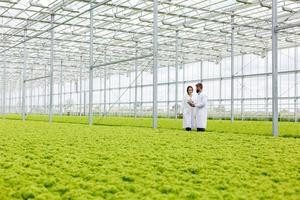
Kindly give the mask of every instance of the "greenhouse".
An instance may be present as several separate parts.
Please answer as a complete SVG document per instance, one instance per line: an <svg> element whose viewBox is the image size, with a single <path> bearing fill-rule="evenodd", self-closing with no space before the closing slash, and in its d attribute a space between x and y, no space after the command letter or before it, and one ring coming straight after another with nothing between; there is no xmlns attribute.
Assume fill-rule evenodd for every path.
<svg viewBox="0 0 300 200"><path fill-rule="evenodd" d="M300 0L85 0L1 0L0 99L0 199L144 199L246 199L300 199L300 194L300 47Z"/></svg>

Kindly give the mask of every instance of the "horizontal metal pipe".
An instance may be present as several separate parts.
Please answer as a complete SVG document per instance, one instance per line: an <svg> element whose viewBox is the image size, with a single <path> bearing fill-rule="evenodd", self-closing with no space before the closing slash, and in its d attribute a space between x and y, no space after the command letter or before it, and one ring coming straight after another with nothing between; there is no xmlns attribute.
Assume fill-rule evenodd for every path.
<svg viewBox="0 0 300 200"><path fill-rule="evenodd" d="M26 82L33 81L42 79L50 77L49 75L47 76L39 77L25 80L23 81Z"/></svg>
<svg viewBox="0 0 300 200"><path fill-rule="evenodd" d="M121 60L117 61L109 62L105 63L92 66L92 68L103 67L103 66L112 65L120 63L127 62L135 60L137 60L145 58L152 57L153 55L154 54L150 54L148 55L142 56L131 58Z"/></svg>
<svg viewBox="0 0 300 200"><path fill-rule="evenodd" d="M255 103L255 105L259 105L264 106L265 104L264 100L266 99L264 98L246 98L242 99L240 98L236 98L238 99L234 99L234 101L242 101L242 100L247 101L255 101L260 100L263 102L261 103ZM287 100L300 99L300 95L299 97L278 97L278 99L283 100ZM220 99L209 99L209 102L216 102L216 104L210 104L210 106L219 106ZM229 109L231 99L222 99L220 100L224 103L220 105L227 105ZM150 104L152 104L152 101L137 101L137 103ZM119 101L118 104L134 104L134 102L124 102ZM97 102L95 101L93 105L102 105L105 103L101 102ZM293 103L279 103L279 105L293 105ZM44 95L32 95L33 99L35 97L44 97ZM159 100L158 103L168 103L168 101ZM253 103L244 103L244 105L252 105L253 107ZM175 103L175 100L170 100L169 103ZM80 105L79 103L75 103L71 105L77 106L75 105ZM18 98L11 98L11 100L18 100ZM53 105L55 106L59 106L59 102L58 104ZM32 105L35 106L44 106L42 105ZM239 102L236 102L236 105L241 105L237 103ZM26 97L32 97L28 95L27 95ZM110 103L113 104L115 103ZM256 109L258 108L253 108ZM67 94L69 94L68 92ZM49 96L48 94L47 96ZM264 112L263 110L262 112Z"/></svg>
<svg viewBox="0 0 300 200"><path fill-rule="evenodd" d="M292 28L296 27L300 27L300 22L297 23L289 24L279 26L276 28L276 32L283 30Z"/></svg>

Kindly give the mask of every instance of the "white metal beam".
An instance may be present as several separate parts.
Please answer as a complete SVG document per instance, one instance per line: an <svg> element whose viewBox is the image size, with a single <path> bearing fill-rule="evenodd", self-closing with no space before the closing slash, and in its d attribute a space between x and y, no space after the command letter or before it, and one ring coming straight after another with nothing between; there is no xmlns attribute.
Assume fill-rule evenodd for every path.
<svg viewBox="0 0 300 200"><path fill-rule="evenodd" d="M94 24L93 16L94 18L93 11L93 5L91 0L90 7L90 33L89 37L90 35L89 41L90 39L89 52L89 125L92 125L93 123L93 65L94 61L93 56L93 46L94 28Z"/></svg>
<svg viewBox="0 0 300 200"><path fill-rule="evenodd" d="M54 14L52 14L51 17L51 27L50 32L51 36L50 43L51 43L50 46L51 49L50 54L50 72L49 89L49 122L52 123L53 119L53 90L54 84L53 79L54 73L53 73L54 55L54 30L53 26L54 18Z"/></svg>
<svg viewBox="0 0 300 200"><path fill-rule="evenodd" d="M178 80L179 72L178 74L179 62L179 49L178 51L179 45L178 34L179 34L178 30L176 30L175 37L175 117L177 120L178 114Z"/></svg>
<svg viewBox="0 0 300 200"><path fill-rule="evenodd" d="M235 57L234 48L235 38L234 31L235 33L234 20L234 15L232 15L231 18L231 41L230 45L231 49L231 101L230 114L231 124L234 120L234 55Z"/></svg>
<svg viewBox="0 0 300 200"><path fill-rule="evenodd" d="M26 79L27 63L27 48L26 44L27 38L27 29L25 29L24 32L24 44L23 42L24 48L23 59L24 65L23 63L22 78L22 109L22 120L25 121L26 117L26 85L25 81Z"/></svg>
<svg viewBox="0 0 300 200"><path fill-rule="evenodd" d="M138 85L137 87L138 81L137 77L138 75L138 64L136 59L134 64L135 72L135 96L134 111L134 116L136 119L137 115L137 99ZM136 42L136 43L135 57L137 57L137 53L138 53L137 47L138 43Z"/></svg>
<svg viewBox="0 0 300 200"><path fill-rule="evenodd" d="M277 0L272 0L272 130L273 136L278 136L278 42L277 25L278 27L277 18Z"/></svg>
<svg viewBox="0 0 300 200"><path fill-rule="evenodd" d="M153 120L152 124L153 128L157 128L158 126L158 122L157 117L158 119L157 92L157 77L158 59L158 0L154 0L153 3Z"/></svg>
<svg viewBox="0 0 300 200"><path fill-rule="evenodd" d="M61 60L60 75L60 81L59 88L60 86L59 99L60 99L59 102L60 116L62 116L63 109L62 108L62 97L63 93L62 95L63 83L63 60Z"/></svg>

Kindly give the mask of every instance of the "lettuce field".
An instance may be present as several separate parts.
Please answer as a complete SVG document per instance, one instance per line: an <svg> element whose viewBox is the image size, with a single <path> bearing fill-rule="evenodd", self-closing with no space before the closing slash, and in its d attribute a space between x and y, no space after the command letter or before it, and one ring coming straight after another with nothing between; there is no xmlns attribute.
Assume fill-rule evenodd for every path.
<svg viewBox="0 0 300 200"><path fill-rule="evenodd" d="M272 123L269 121L236 121L232 124L229 120L208 120L208 132L228 133L232 133L256 135L263 135L270 136L272 131ZM141 118L117 117L94 117L93 120L94 125L118 126L141 127L145 127L152 128L152 122L150 118ZM279 125L280 136L285 137L300 137L300 123L280 122ZM66 123L81 124L88 124L88 120L87 116L54 116L53 119L54 122ZM176 119L160 118L158 125L160 129L173 129L182 130L182 119ZM28 115L27 118L28 121L42 121L49 122L48 115ZM6 115L5 119L21 120L21 115Z"/></svg>
<svg viewBox="0 0 300 200"><path fill-rule="evenodd" d="M300 123L280 123L281 137L273 138L270 134L271 122L236 122L231 124L227 121L209 121L208 131L203 134L192 132L188 133L180 129L182 120L159 119L160 128L156 130L151 129L151 119L113 118L94 118L98 125L92 126L85 125L87 118L71 117L56 117L54 123L50 124L46 122L46 117L40 116L34 116L28 117L28 121L22 123L18 116L11 115L0 121L0 200L13 199L296 199L300 199Z"/></svg>

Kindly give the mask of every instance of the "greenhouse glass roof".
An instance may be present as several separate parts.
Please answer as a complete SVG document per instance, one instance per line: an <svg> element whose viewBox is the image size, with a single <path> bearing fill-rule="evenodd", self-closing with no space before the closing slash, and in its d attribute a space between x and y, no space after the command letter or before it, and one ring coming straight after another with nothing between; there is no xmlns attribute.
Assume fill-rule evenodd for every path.
<svg viewBox="0 0 300 200"><path fill-rule="evenodd" d="M38 77L43 76L50 62L51 25L54 29L54 72L59 71L62 64L64 69L64 77L71 79L79 75L81 65L87 66L83 74L88 71L90 35L90 11L93 7L94 18L93 47L94 61L100 70L95 70L95 76L102 73L102 64L108 61L128 60L127 62L117 63L110 65L110 73L132 70L134 60L129 59L137 56L146 57L137 61L139 66L144 66L147 70L151 70L152 58L146 56L152 54L153 26L153 1L147 0L98 0L94 1L72 0L1 0L0 4L1 20L1 56L7 70L7 77L11 79L19 79L24 61L24 40L26 44L28 69ZM230 55L231 35L233 30L234 36L234 54L254 54L264 56L271 48L272 2L268 0L165 0L159 1L158 20L159 66L173 65L175 61L175 47L178 43L178 54L181 62L186 63L196 62L202 60L217 62L222 58ZM280 0L278 4L278 20L279 28L300 23L300 1L294 0ZM281 30L278 39L279 48L284 48L300 45L300 26L294 26L290 28ZM52 25L51 20L52 13L55 17ZM27 38L23 35L27 31ZM178 36L176 41L176 31Z"/></svg>

